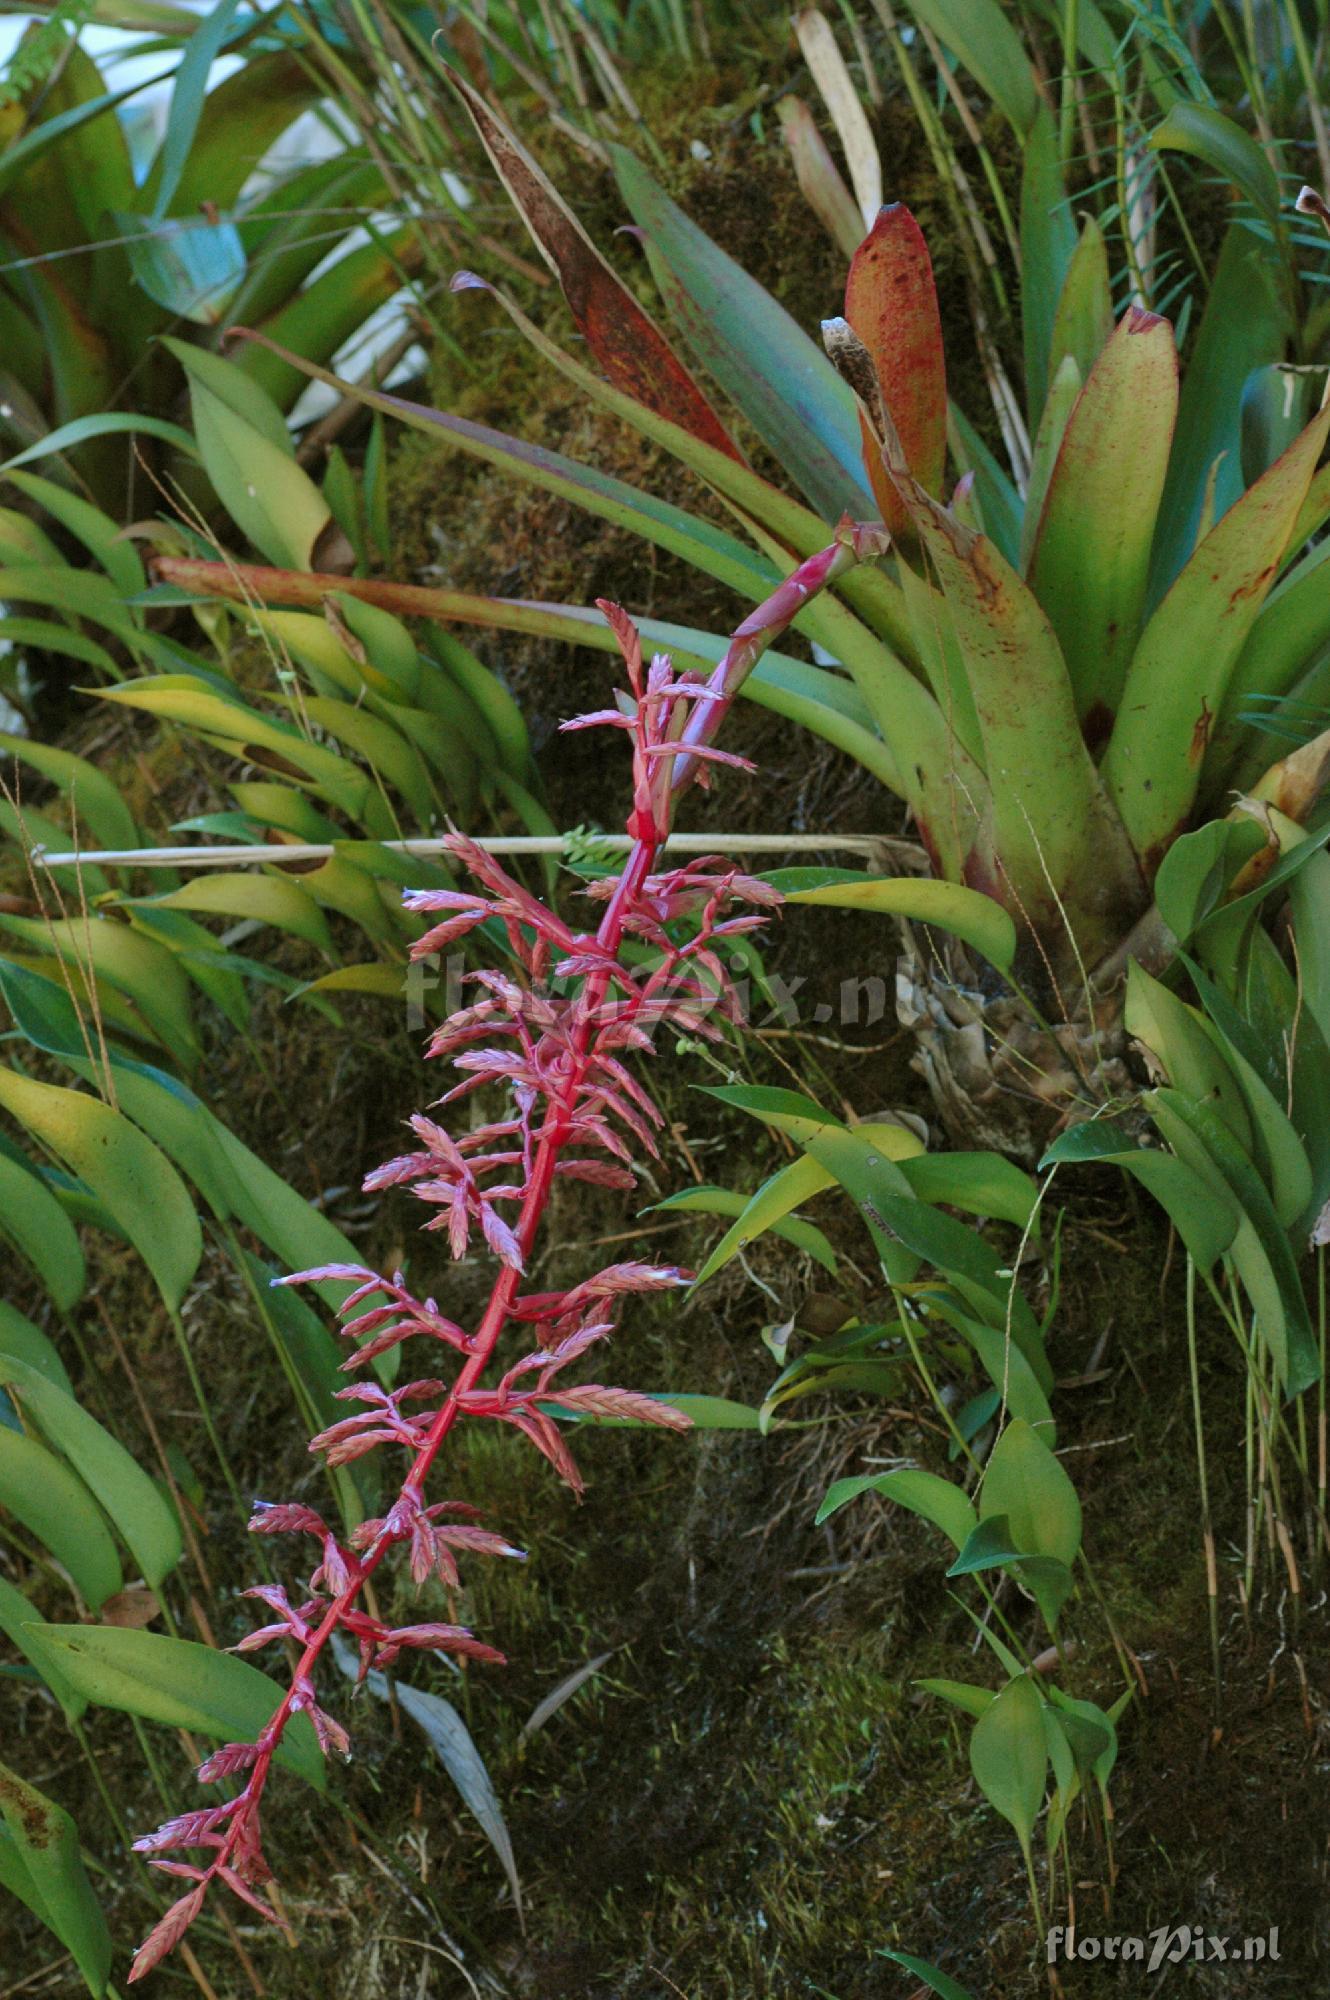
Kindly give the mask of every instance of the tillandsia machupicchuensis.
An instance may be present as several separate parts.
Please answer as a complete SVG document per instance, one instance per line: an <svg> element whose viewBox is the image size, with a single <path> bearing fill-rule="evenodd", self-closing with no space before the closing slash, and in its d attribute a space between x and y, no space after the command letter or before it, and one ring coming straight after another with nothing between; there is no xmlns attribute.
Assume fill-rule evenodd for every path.
<svg viewBox="0 0 1330 2000"><path fill-rule="evenodd" d="M625 660L629 689L616 707L564 724L569 730L604 724L632 736L631 846L622 874L590 885L588 895L606 905L595 932L577 930L508 875L479 845L456 833L449 843L478 888L408 891L408 906L441 919L413 947L421 957L496 919L507 937L513 970L472 973L479 997L436 1029L427 1053L450 1059L460 1079L440 1102L455 1103L492 1084L508 1093L505 1112L454 1137L430 1116L411 1118L417 1148L369 1174L367 1189L407 1186L433 1211L425 1229L442 1232L458 1259L476 1228L499 1265L485 1310L470 1331L403 1282L354 1265L324 1266L275 1281L284 1285L340 1279L353 1285L340 1310L352 1374L407 1340L430 1342L432 1358L460 1364L451 1380L432 1374L389 1389L361 1379L338 1394L359 1408L311 1441L332 1468L386 1445L404 1449L409 1466L392 1506L342 1541L309 1505L259 1503L250 1524L253 1533L309 1535L321 1553L303 1597L266 1583L248 1592L273 1615L235 1650L287 1641L300 1649L285 1692L255 1741L226 1743L200 1766L200 1781L244 1780L235 1797L173 1819L135 1844L157 1866L191 1884L138 1950L130 1980L140 1979L178 1943L218 1881L279 1926L282 1920L261 1892L272 1876L261 1846L260 1813L271 1766L292 1717L308 1715L324 1753L349 1751L347 1732L321 1705L313 1674L335 1634L356 1643L362 1677L416 1648L497 1664L504 1656L459 1624L432 1621L392 1628L360 1604L367 1582L392 1551L405 1552L414 1583L457 1587L459 1555L521 1555L462 1502L426 1499L426 1480L448 1436L460 1419L491 1419L513 1426L579 1494L581 1475L554 1416L627 1418L682 1431L691 1421L673 1405L622 1387L565 1382L564 1370L611 1333L623 1298L686 1283L687 1272L633 1260L612 1265L561 1291L527 1292L522 1285L554 1186L561 1177L631 1191L633 1148L654 1155L661 1114L624 1059L651 1051L658 1028L716 1039L739 1009L722 941L765 923L780 894L714 856L657 871L679 793L720 765L753 767L710 741L759 651L833 574L877 544L847 524L835 542L788 580L737 632L711 677L676 673L667 654L644 664L637 629L616 605L600 603ZM531 1345L488 1387L483 1379L507 1328L526 1329ZM204 1863L159 1858L173 1850L203 1851Z"/></svg>

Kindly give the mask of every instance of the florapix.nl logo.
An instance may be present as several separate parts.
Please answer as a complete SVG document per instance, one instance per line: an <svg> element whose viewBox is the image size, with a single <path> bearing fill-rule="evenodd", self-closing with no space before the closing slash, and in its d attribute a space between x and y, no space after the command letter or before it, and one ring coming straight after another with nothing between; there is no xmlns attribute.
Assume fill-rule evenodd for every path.
<svg viewBox="0 0 1330 2000"><path fill-rule="evenodd" d="M1168 1966L1183 1964L1228 1964L1276 1963L1280 1958L1278 1925L1262 1933L1243 1937L1209 1932L1203 1927L1184 1924L1159 1927L1144 1936L1124 1935L1094 1936L1082 1934L1074 1927L1054 1926L1047 1934L1046 1949L1048 1965L1096 1962L1142 1965L1147 1973L1158 1973Z"/></svg>

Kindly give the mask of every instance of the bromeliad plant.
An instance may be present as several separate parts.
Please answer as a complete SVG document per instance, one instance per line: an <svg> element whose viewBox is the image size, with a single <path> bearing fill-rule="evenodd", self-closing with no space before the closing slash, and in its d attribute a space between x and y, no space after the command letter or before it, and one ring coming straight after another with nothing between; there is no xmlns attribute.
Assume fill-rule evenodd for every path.
<svg viewBox="0 0 1330 2000"><path fill-rule="evenodd" d="M652 1154L661 1115L626 1064L665 1026L716 1039L737 1006L721 943L760 926L780 896L716 858L658 869L679 794L718 765L743 763L710 741L756 654L828 574L867 549L848 531L737 632L726 659L710 678L677 674L665 655L645 666L635 628L614 605L602 607L625 657L630 690L620 706L564 726L623 728L633 739L632 844L622 874L592 886L605 911L594 933L578 930L520 886L468 838L453 836L452 849L477 880L477 892L431 889L408 893L408 906L442 918L415 946L423 955L490 923L507 937L513 969L475 974L481 996L436 1031L430 1052L451 1058L460 1076L444 1103L498 1085L509 1099L500 1114L453 1136L431 1117L412 1119L417 1149L369 1175L370 1189L409 1185L459 1258L476 1230L499 1264L486 1307L470 1330L394 1278L348 1264L323 1265L279 1282L352 1285L339 1310L355 1349L344 1366L355 1374L411 1340L427 1341L432 1360L457 1365L451 1381L430 1374L394 1387L361 1379L339 1393L360 1409L321 1431L312 1444L333 1468L352 1465L382 1444L405 1451L409 1467L390 1506L341 1537L305 1505L261 1505L250 1525L256 1533L313 1535L322 1551L307 1593L296 1599L266 1583L252 1592L275 1616L238 1650L290 1639L299 1655L284 1696L237 1661L220 1714L253 1718L252 1737L226 1743L201 1766L202 1780L243 1779L234 1797L176 1818L138 1846L191 1885L142 1947L130 1978L139 1979L177 1943L218 1881L278 1923L261 1890L270 1877L260 1841L260 1812L274 1761L307 1768L315 1737L324 1752L349 1748L345 1730L324 1710L312 1676L335 1635L355 1641L364 1675L410 1647L494 1662L502 1656L461 1626L433 1620L392 1628L361 1604L368 1582L390 1554L406 1554L415 1583L457 1584L457 1554L517 1554L460 1502L429 1500L425 1482L457 1422L488 1419L515 1427L578 1493L582 1482L557 1420L606 1417L685 1430L691 1419L669 1401L598 1383L567 1385L563 1371L611 1332L621 1299L681 1283L683 1272L636 1262L612 1265L559 1292L524 1291L522 1280L560 1178L631 1188L633 1148ZM124 1673L124 1635L45 1626L38 1633L92 1698L159 1716L176 1714L172 1675L199 1675L178 1644L134 1633L136 1674ZM508 1328L526 1331L530 1346L492 1382L484 1379ZM176 1849L203 1850L204 1864L158 1858Z"/></svg>
<svg viewBox="0 0 1330 2000"><path fill-rule="evenodd" d="M833 365L769 296L696 228L627 152L614 153L615 170L661 291L692 353L804 494L800 502L749 468L729 416L715 409L673 345L595 250L540 168L484 101L458 82L485 146L564 291L597 369L566 356L506 298L499 301L539 352L591 397L678 457L729 506L736 534L564 458L374 391L370 403L639 533L756 599L826 539L826 519L879 511L896 545L803 612L798 628L837 665L772 662L750 691L855 754L909 807L935 877L953 891L930 907L937 919L979 897L1009 921L989 956L1033 997L1039 1012L1076 1027L1017 1046L1006 1090L1098 1099L1103 1021L1088 989L1151 909L1155 872L1179 833L1224 809L1231 785L1262 788L1265 737L1249 718L1254 696L1266 697L1265 725L1322 691L1330 584L1309 543L1330 513L1330 469L1317 469L1330 423L1327 409L1239 455L1236 449L1245 372L1231 376L1229 327L1205 321L1194 376L1181 390L1173 328L1134 307L1114 328L1105 246L1092 222L1082 234L1042 225L1065 200L1055 156L1029 196L1051 310L1028 329L1030 458L1013 481L948 399L940 317L926 244L904 207L883 209L850 264L843 317L829 324ZM921 1016L1018 1045L1029 1012L1011 1005L968 966L939 982L923 967ZM594 640L585 613L444 594L455 617ZM651 637L714 660L722 643L704 633L644 627ZM250 586L193 568L182 580L226 594ZM953 1074L938 1085L950 1113L967 1091ZM279 602L288 586L268 575L263 591Z"/></svg>

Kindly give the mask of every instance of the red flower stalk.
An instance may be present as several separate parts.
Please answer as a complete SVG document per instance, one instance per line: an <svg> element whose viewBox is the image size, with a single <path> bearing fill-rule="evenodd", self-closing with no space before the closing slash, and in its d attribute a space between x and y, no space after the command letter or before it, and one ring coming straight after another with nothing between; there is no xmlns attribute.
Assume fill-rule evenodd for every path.
<svg viewBox="0 0 1330 2000"><path fill-rule="evenodd" d="M563 1381L564 1369L611 1333L621 1298L687 1282L683 1270L634 1262L612 1265L562 1292L523 1293L522 1280L557 1176L630 1191L634 1147L655 1157L661 1114L623 1059L650 1050L659 1025L718 1037L714 1014L733 1017L738 1006L717 942L762 922L779 895L715 857L653 874L679 791L720 764L748 766L708 740L760 652L837 570L880 547L872 532L844 525L832 547L803 565L741 629L709 681L675 673L664 655L644 666L638 633L619 607L600 602L624 657L631 692L617 708L563 725L570 730L604 723L631 735L633 760L632 844L621 876L593 884L588 894L606 906L595 933L576 931L510 877L485 850L456 832L448 844L476 880L478 891L408 891L407 906L443 917L413 948L423 957L492 918L502 923L520 977L492 970L471 975L482 996L435 1032L428 1053L450 1057L460 1079L442 1104L500 1084L509 1100L504 1115L454 1136L423 1114L410 1119L417 1147L368 1175L367 1190L405 1184L432 1212L425 1229L445 1232L453 1258L464 1256L475 1228L499 1263L487 1306L470 1332L403 1284L358 1266L330 1265L275 1281L281 1285L343 1278L354 1285L338 1312L354 1349L342 1367L352 1373L407 1339L432 1343L434 1361L461 1362L451 1380L430 1376L389 1390L361 1380L338 1394L359 1408L311 1441L332 1468L384 1445L402 1449L408 1466L393 1505L342 1543L316 1511L300 1503L259 1504L249 1525L254 1533L311 1535L321 1556L298 1603L273 1584L247 1591L273 1615L234 1649L243 1653L278 1641L300 1649L285 1692L255 1742L224 1744L198 1770L201 1783L244 1777L236 1797L175 1819L134 1844L160 1868L191 1883L138 1950L129 1979L140 1980L181 1940L215 1881L281 1928L284 1923L260 1891L273 1878L262 1851L259 1814L272 1763L292 1716L307 1713L325 1753L349 1754L349 1737L318 1701L313 1674L337 1631L357 1643L361 1679L408 1649L436 1650L492 1664L504 1657L463 1627L438 1621L391 1628L358 1606L368 1580L393 1549L404 1549L417 1588L433 1577L455 1589L459 1556L522 1556L460 1501L425 1502L425 1482L448 1434L461 1418L506 1422L536 1447L577 1494L583 1482L553 1410L589 1417L624 1417L682 1431L690 1421L674 1407L627 1388ZM502 1334L510 1325L531 1326L534 1345L488 1388L481 1383ZM654 962L627 964L621 950L628 938L652 947ZM207 1865L156 1858L170 1850L202 1851ZM691 920L682 940L669 930L678 918Z"/></svg>

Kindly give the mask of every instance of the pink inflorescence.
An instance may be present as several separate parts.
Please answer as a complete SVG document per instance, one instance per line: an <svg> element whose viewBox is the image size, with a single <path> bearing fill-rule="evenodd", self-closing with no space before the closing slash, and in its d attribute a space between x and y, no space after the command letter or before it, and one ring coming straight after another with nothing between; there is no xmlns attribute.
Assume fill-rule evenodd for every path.
<svg viewBox="0 0 1330 2000"><path fill-rule="evenodd" d="M409 891L407 907L441 918L415 945L416 957L436 952L488 921L503 927L513 965L470 975L478 997L436 1030L428 1053L449 1058L460 1080L438 1101L444 1106L491 1085L503 1089L503 1114L456 1134L424 1114L410 1119L414 1148L368 1175L366 1189L409 1186L459 1259L477 1231L498 1265L486 1310L470 1331L402 1282L354 1265L330 1265L276 1281L283 1284L344 1280L353 1286L339 1310L352 1375L403 1341L426 1342L437 1373L388 1389L362 1379L338 1393L353 1409L310 1444L334 1468L384 1446L401 1450L407 1468L392 1506L343 1542L314 1509L299 1503L258 1504L250 1525L255 1534L309 1536L320 1552L305 1589L295 1600L274 1584L249 1590L268 1618L234 1649L243 1653L277 1642L298 1652L286 1691L255 1742L223 1745L199 1768L200 1781L244 1780L235 1797L175 1819L135 1844L158 1867L190 1884L139 1950L129 1979L139 1980L179 1942L217 1880L279 1927L283 1920L261 1890L272 1879L259 1838L262 1797L282 1735L294 1714L308 1715L324 1752L349 1753L347 1732L320 1704L313 1673L333 1634L344 1633L358 1648L360 1678L415 1648L500 1664L503 1656L460 1625L432 1621L392 1628L360 1606L366 1583L391 1549L404 1549L414 1584L459 1585L459 1557L522 1555L460 1501L426 1502L425 1479L449 1431L459 1419L496 1419L524 1435L578 1494L583 1482L554 1411L688 1429L689 1419L670 1404L628 1389L567 1379L567 1370L612 1331L623 1298L686 1283L684 1270L633 1261L608 1266L562 1292L523 1291L523 1276L556 1178L563 1177L630 1192L634 1153L654 1156L661 1114L624 1059L651 1051L659 1027L715 1038L738 1006L719 945L763 922L778 893L714 857L652 872L669 832L673 797L717 763L742 763L705 740L728 702L722 681L676 675L663 655L644 666L637 632L619 607L601 603L625 659L630 687L619 707L564 725L570 730L603 723L630 733L633 755L632 843L623 872L588 891L605 909L595 932L576 931L513 879L477 844L455 833L448 845L478 883L476 891ZM530 1349L487 1387L482 1381L501 1334L514 1324L529 1329ZM203 1854L202 1863L159 1858L173 1849Z"/></svg>

